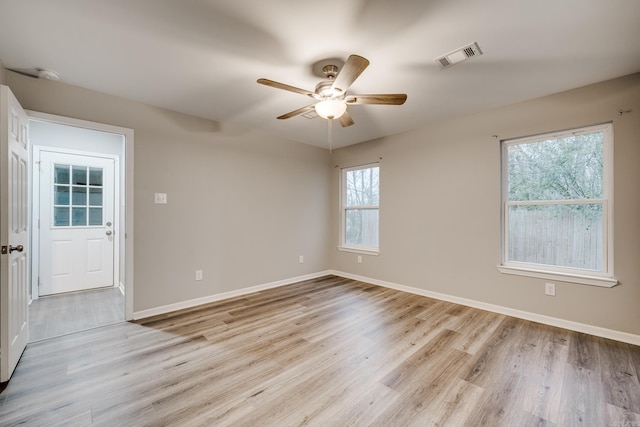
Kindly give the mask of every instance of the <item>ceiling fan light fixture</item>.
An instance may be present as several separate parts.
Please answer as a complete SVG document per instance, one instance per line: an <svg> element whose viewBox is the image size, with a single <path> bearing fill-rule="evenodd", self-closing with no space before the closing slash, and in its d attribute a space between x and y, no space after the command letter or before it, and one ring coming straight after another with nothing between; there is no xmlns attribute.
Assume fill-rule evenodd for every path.
<svg viewBox="0 0 640 427"><path fill-rule="evenodd" d="M325 119L337 119L342 116L345 112L347 108L346 103L342 101L334 99L326 99L319 102L314 106L316 111L319 116Z"/></svg>

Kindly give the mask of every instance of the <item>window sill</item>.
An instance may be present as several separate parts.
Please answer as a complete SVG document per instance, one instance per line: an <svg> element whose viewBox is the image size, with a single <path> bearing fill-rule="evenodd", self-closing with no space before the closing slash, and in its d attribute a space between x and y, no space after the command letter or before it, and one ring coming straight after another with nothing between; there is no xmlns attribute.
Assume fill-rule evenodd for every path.
<svg viewBox="0 0 640 427"><path fill-rule="evenodd" d="M376 256L380 253L379 249L373 248L362 248L347 246L338 246L337 248L339 251L355 253L367 255L372 255Z"/></svg>
<svg viewBox="0 0 640 427"><path fill-rule="evenodd" d="M539 269L534 269L522 267L499 265L497 267L501 273L522 276L539 278L549 280L560 281L595 286L611 288L617 285L618 281L613 278L591 275L584 275L564 273Z"/></svg>

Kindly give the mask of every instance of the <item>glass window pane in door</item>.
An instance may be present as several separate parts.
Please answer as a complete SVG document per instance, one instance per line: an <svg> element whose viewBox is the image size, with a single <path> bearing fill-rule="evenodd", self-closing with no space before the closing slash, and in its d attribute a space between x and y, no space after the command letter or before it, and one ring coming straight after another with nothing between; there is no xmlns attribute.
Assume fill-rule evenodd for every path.
<svg viewBox="0 0 640 427"><path fill-rule="evenodd" d="M86 226L87 224L87 209L85 208L74 208L76 207L72 208L72 225L75 226Z"/></svg>
<svg viewBox="0 0 640 427"><path fill-rule="evenodd" d="M54 205L69 205L70 198L69 195L69 187L67 186L54 185Z"/></svg>
<svg viewBox="0 0 640 427"><path fill-rule="evenodd" d="M69 208L65 207L55 207L54 210L54 226L69 226Z"/></svg>
<svg viewBox="0 0 640 427"><path fill-rule="evenodd" d="M79 166L73 166L72 169L72 183L75 185L87 185L87 167Z"/></svg>
<svg viewBox="0 0 640 427"><path fill-rule="evenodd" d="M87 202L87 188L85 187L78 187L74 186L72 190L72 205L77 206L86 206Z"/></svg>
<svg viewBox="0 0 640 427"><path fill-rule="evenodd" d="M69 166L67 165L61 165L55 164L54 167L54 183L57 184L69 184Z"/></svg>
<svg viewBox="0 0 640 427"><path fill-rule="evenodd" d="M101 225L103 224L102 219L102 208L89 208L89 225L93 226L97 225Z"/></svg>
<svg viewBox="0 0 640 427"><path fill-rule="evenodd" d="M103 184L103 172L101 168L89 168L89 185L92 186L102 186Z"/></svg>
<svg viewBox="0 0 640 427"><path fill-rule="evenodd" d="M90 188L89 191L89 205L92 206L102 206L102 189L100 188Z"/></svg>

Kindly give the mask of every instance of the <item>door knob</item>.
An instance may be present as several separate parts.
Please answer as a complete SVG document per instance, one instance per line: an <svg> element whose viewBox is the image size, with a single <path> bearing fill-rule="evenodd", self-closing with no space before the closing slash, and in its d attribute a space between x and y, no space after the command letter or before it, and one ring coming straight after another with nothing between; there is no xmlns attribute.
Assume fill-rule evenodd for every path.
<svg viewBox="0 0 640 427"><path fill-rule="evenodd" d="M107 230L106 233L107 236L111 236L112 235L112 231L111 230Z"/></svg>
<svg viewBox="0 0 640 427"><path fill-rule="evenodd" d="M24 250L24 246L22 245L18 245L16 246L9 246L9 253L12 253L14 251L22 252Z"/></svg>

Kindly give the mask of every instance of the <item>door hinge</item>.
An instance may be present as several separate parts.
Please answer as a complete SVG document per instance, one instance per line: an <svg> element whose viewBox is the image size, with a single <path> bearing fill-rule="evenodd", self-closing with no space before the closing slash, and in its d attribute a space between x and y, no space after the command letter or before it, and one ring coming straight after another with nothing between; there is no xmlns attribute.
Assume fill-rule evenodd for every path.
<svg viewBox="0 0 640 427"><path fill-rule="evenodd" d="M1 245L1 254L7 254L8 252L8 246L3 245L2 247Z"/></svg>

